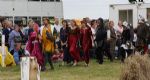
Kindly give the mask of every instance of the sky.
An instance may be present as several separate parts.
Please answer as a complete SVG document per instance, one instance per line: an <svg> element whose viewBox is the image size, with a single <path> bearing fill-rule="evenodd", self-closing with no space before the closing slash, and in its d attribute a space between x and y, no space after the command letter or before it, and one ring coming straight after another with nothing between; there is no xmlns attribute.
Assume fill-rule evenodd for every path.
<svg viewBox="0 0 150 80"><path fill-rule="evenodd" d="M63 0L64 18L67 19L73 19L77 18L78 19L82 19L83 17L87 17L91 18L96 19L100 17L105 18L103 19L108 19L109 15L109 5L112 4L124 4L129 3L128 0ZM150 2L150 0L143 0L146 2Z"/></svg>

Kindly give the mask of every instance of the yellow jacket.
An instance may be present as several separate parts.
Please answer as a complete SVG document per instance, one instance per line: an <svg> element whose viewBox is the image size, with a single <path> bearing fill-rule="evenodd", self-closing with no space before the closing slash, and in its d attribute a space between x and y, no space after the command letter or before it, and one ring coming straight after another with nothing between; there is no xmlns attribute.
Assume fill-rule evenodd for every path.
<svg viewBox="0 0 150 80"><path fill-rule="evenodd" d="M54 51L54 42L47 39L46 31L47 31L52 34L52 31L50 26L48 27L43 27L42 32L42 45L44 52L49 52L53 53Z"/></svg>
<svg viewBox="0 0 150 80"><path fill-rule="evenodd" d="M5 62L5 66L15 66L16 65L14 60L13 55L12 55L8 52L8 48L6 46L5 48L6 55L5 59L4 64ZM0 64L2 67L2 54L1 51L2 53L1 49L2 47L0 45Z"/></svg>

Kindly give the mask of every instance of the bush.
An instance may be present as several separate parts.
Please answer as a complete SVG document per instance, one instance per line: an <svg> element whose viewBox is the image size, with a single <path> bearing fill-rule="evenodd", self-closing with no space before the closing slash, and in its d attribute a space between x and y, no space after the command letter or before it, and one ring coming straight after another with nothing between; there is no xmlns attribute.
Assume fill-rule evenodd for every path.
<svg viewBox="0 0 150 80"><path fill-rule="evenodd" d="M122 65L122 69L121 76L120 80L150 80L150 60L148 56L149 55L143 55L145 56L139 55L134 55L126 59L124 64Z"/></svg>

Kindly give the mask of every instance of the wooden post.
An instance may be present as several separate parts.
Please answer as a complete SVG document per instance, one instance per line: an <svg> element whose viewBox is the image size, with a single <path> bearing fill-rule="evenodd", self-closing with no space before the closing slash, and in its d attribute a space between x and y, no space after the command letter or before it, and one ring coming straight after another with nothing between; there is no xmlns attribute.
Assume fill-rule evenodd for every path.
<svg viewBox="0 0 150 80"><path fill-rule="evenodd" d="M2 42L1 40L2 46L2 67L6 67L5 62L6 53L5 52L5 35L2 35Z"/></svg>
<svg viewBox="0 0 150 80"><path fill-rule="evenodd" d="M20 63L21 67L21 80L40 80L40 70L39 66L35 57L22 57L21 60L21 65Z"/></svg>
<svg viewBox="0 0 150 80"><path fill-rule="evenodd" d="M30 62L30 58L28 57L23 57L22 56L20 65L21 67L21 80L29 80L29 74L30 76L29 72L30 66L29 67Z"/></svg>

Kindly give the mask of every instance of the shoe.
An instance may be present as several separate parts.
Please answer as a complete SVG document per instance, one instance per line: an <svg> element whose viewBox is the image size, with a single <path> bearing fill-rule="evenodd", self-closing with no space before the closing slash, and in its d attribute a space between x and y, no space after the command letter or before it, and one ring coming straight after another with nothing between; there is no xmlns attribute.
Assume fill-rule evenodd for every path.
<svg viewBox="0 0 150 80"><path fill-rule="evenodd" d="M73 62L73 66L77 66L77 65L76 61L74 64Z"/></svg>
<svg viewBox="0 0 150 80"><path fill-rule="evenodd" d="M41 69L42 72L46 71L46 68L44 67L42 68Z"/></svg>
<svg viewBox="0 0 150 80"><path fill-rule="evenodd" d="M51 70L54 70L54 67L52 67Z"/></svg>
<svg viewBox="0 0 150 80"><path fill-rule="evenodd" d="M99 64L103 64L103 62L99 62Z"/></svg>
<svg viewBox="0 0 150 80"><path fill-rule="evenodd" d="M86 67L90 66L86 63L85 62L85 67Z"/></svg>
<svg viewBox="0 0 150 80"><path fill-rule="evenodd" d="M65 62L62 62L62 66L66 65L65 64Z"/></svg>

